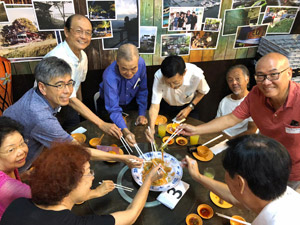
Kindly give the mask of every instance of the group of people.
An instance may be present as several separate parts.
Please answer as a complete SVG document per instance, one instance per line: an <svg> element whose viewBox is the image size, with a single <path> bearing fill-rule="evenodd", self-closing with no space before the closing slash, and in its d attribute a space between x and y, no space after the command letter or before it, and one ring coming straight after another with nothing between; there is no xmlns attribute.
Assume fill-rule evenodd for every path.
<svg viewBox="0 0 300 225"><path fill-rule="evenodd" d="M66 40L50 52L46 56L37 66L35 70L36 85L14 104L8 108L0 119L0 224L100 224L133 224L141 212L146 201L151 183L161 177L159 165L151 171L137 193L133 201L126 210L112 213L104 216L97 215L82 217L72 214L70 210L76 203L105 195L114 189L113 181L106 181L91 191L94 174L90 167L89 160L114 161L124 162L130 167L140 167L144 160L132 155L116 155L81 146L64 130L65 126L74 126L79 120L79 114L92 122L105 132L118 139L123 135L131 146L136 143L134 134L129 130L122 116L123 110L139 109L135 125L149 124L150 129L145 129L145 135L149 141L153 141L155 132L155 122L158 114L166 114L180 120L197 113L194 109L199 102L210 90L201 69L194 64L186 63L180 56L171 56L164 59L159 70L155 73L148 121L146 116L148 92L146 66L144 60L139 56L137 48L131 44L124 44L118 50L116 60L103 72L103 81L99 84L98 116L81 102L81 84L85 79L87 71L87 57L83 50L90 44L92 29L90 21L84 16L76 14L68 18L65 25ZM256 66L255 79L257 84L250 92L246 89L249 82L249 71L244 65L238 65L230 68L226 76L227 83L232 92L222 100L219 106L217 118L207 123L197 126L182 124L182 134L187 136L222 131L232 137L228 144L223 162L226 184L208 178L200 174L196 161L187 156L182 161L193 178L228 202L251 210L258 214L253 224L297 224L300 220L297 206L300 202L300 195L295 191L300 185L299 120L299 85L291 80L292 72L286 57L278 53L270 53L259 60ZM28 184L22 183L18 171L28 173ZM108 122L99 118L106 115ZM262 135L254 134L258 129ZM28 171L33 162L34 166Z"/></svg>
<svg viewBox="0 0 300 225"><path fill-rule="evenodd" d="M195 30L197 29L196 25L198 20L196 14L193 10L192 15L189 9L187 12L188 13L180 12L174 12L172 16L170 18L170 30L185 30L189 31L190 30ZM197 28L200 29L202 28Z"/></svg>

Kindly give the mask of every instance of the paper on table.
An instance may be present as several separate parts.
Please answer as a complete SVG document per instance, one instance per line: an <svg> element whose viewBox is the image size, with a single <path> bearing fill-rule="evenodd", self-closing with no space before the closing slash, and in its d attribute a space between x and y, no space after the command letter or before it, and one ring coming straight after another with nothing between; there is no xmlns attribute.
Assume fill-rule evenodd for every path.
<svg viewBox="0 0 300 225"><path fill-rule="evenodd" d="M186 120L184 117L182 120L177 120L176 117L172 119L173 123L177 123L180 124Z"/></svg>
<svg viewBox="0 0 300 225"><path fill-rule="evenodd" d="M83 127L80 127L71 132L71 134L78 133L83 133L87 131L88 130Z"/></svg>
<svg viewBox="0 0 300 225"><path fill-rule="evenodd" d="M224 150L228 147L226 143L228 140L229 139L225 139L225 140L214 146L209 149L216 155L223 151Z"/></svg>
<svg viewBox="0 0 300 225"><path fill-rule="evenodd" d="M164 205L173 210L177 204L189 188L190 185L187 183L183 181L179 181L181 182L176 186L166 191L161 193L156 199Z"/></svg>

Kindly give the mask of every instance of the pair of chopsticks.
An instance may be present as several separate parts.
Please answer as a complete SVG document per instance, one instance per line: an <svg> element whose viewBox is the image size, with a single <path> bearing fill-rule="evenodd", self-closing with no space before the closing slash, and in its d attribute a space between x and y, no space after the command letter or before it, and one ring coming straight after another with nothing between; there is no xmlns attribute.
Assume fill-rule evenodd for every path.
<svg viewBox="0 0 300 225"><path fill-rule="evenodd" d="M220 135L210 140L203 144L201 145L204 146L224 136L223 135L223 134Z"/></svg>
<svg viewBox="0 0 300 225"><path fill-rule="evenodd" d="M250 225L252 224L238 219L233 218L229 216L227 216L223 214L216 212L216 214L220 217L221 217L231 220L241 223L246 225Z"/></svg>
<svg viewBox="0 0 300 225"><path fill-rule="evenodd" d="M127 191L131 192L135 189L131 188L117 184L114 183L115 187L115 188L122 189L125 191ZM102 182L104 181L100 182L98 183L100 184L104 183Z"/></svg>
<svg viewBox="0 0 300 225"><path fill-rule="evenodd" d="M130 156L130 152L134 153L133 152L133 151L123 136L121 136L120 140L122 143L124 147Z"/></svg>
<svg viewBox="0 0 300 225"><path fill-rule="evenodd" d="M176 129L172 134L167 140L161 147L162 148L164 148L174 137L180 133L183 129L177 129L176 127Z"/></svg>
<svg viewBox="0 0 300 225"><path fill-rule="evenodd" d="M152 153L154 152L157 152L156 145L155 145L155 141L152 141L150 142L151 143L151 151L152 151ZM148 126L148 129L151 134L151 129L150 126ZM154 155L152 154L152 155Z"/></svg>

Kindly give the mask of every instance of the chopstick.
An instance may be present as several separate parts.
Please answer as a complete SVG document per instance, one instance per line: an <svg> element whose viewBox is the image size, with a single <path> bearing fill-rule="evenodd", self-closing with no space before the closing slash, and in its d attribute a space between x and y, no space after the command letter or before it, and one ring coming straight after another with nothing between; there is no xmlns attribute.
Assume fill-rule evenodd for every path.
<svg viewBox="0 0 300 225"><path fill-rule="evenodd" d="M161 147L162 148L168 144L174 137L180 133L183 129L179 129L179 131L176 127L176 129L172 134L167 140Z"/></svg>
<svg viewBox="0 0 300 225"><path fill-rule="evenodd" d="M216 212L216 214L220 217L221 217L231 220L244 224L249 225L250 225L252 224L238 219L233 218L229 216Z"/></svg>
<svg viewBox="0 0 300 225"><path fill-rule="evenodd" d="M115 188L122 189L126 191L127 191L131 192L135 189L131 188L117 184L114 183L115 187ZM104 181L100 182L98 183L100 184L104 183L102 182Z"/></svg>
<svg viewBox="0 0 300 225"><path fill-rule="evenodd" d="M144 160L149 161L150 161L143 153L137 144L134 144L134 146L138 153L140 157L142 157Z"/></svg>
<svg viewBox="0 0 300 225"><path fill-rule="evenodd" d="M129 155L130 155L129 149L133 154L133 151L129 145L126 140L122 135L120 139L122 143Z"/></svg>
<svg viewBox="0 0 300 225"><path fill-rule="evenodd" d="M203 144L201 145L204 146L216 140L217 139L222 137L224 135L222 134L210 140Z"/></svg>

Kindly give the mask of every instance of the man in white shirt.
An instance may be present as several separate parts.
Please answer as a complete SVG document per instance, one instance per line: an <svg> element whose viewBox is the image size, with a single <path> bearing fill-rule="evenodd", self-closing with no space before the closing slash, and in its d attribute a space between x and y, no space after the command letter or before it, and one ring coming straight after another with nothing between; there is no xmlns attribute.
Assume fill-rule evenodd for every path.
<svg viewBox="0 0 300 225"><path fill-rule="evenodd" d="M299 224L300 220L299 208L300 202L300 194L287 186L291 167L291 160L288 152L283 145L273 139L260 135L253 134L238 137L227 142L228 147L224 153L223 164L225 171L225 183L209 178L199 173L197 162L188 156L181 163L187 166L190 174L193 179L216 194L222 199L232 204L246 209L250 209L258 215L251 224L254 225L280 225L285 224L294 225Z"/></svg>
<svg viewBox="0 0 300 225"><path fill-rule="evenodd" d="M81 82L84 82L85 80L88 68L88 61L86 53L83 50L88 47L91 41L92 31L92 27L91 23L87 18L82 15L78 14L74 14L68 18L65 24L64 31L66 38L66 40L58 45L58 46L48 53L45 57L55 56L64 60L69 64L72 69L72 79L76 82L72 93L70 97L70 101L67 107L62 109L61 115L58 114L57 116L61 123L64 128L71 127L76 125L76 114L77 116L77 122L78 120L78 113L85 118L96 124L99 128L105 132L118 138L122 135L121 131L116 125L111 123L107 123L102 120L97 116L86 106L82 103L81 86ZM72 120L64 126L63 122L70 120L68 119ZM74 116L74 110L76 111ZM73 123L73 117L75 121Z"/></svg>
<svg viewBox="0 0 300 225"><path fill-rule="evenodd" d="M220 117L229 114L242 102L249 92L247 88L249 81L249 71L246 66L240 64L234 66L229 69L226 75L226 79L229 87L232 93L224 97L219 104L217 115L216 117ZM233 136L251 134L256 132L257 128L251 117L249 117L238 124L230 128L223 130L223 132L232 137Z"/></svg>
<svg viewBox="0 0 300 225"><path fill-rule="evenodd" d="M183 59L179 56L169 56L164 59L159 70L155 73L152 94L151 106L149 110L150 130L146 129L146 136L149 141L153 140L155 129L155 122L159 112L162 114L168 114L170 117L175 115L177 120L181 120L187 117L198 103L210 89L200 68L193 64L189 63L185 63Z"/></svg>

